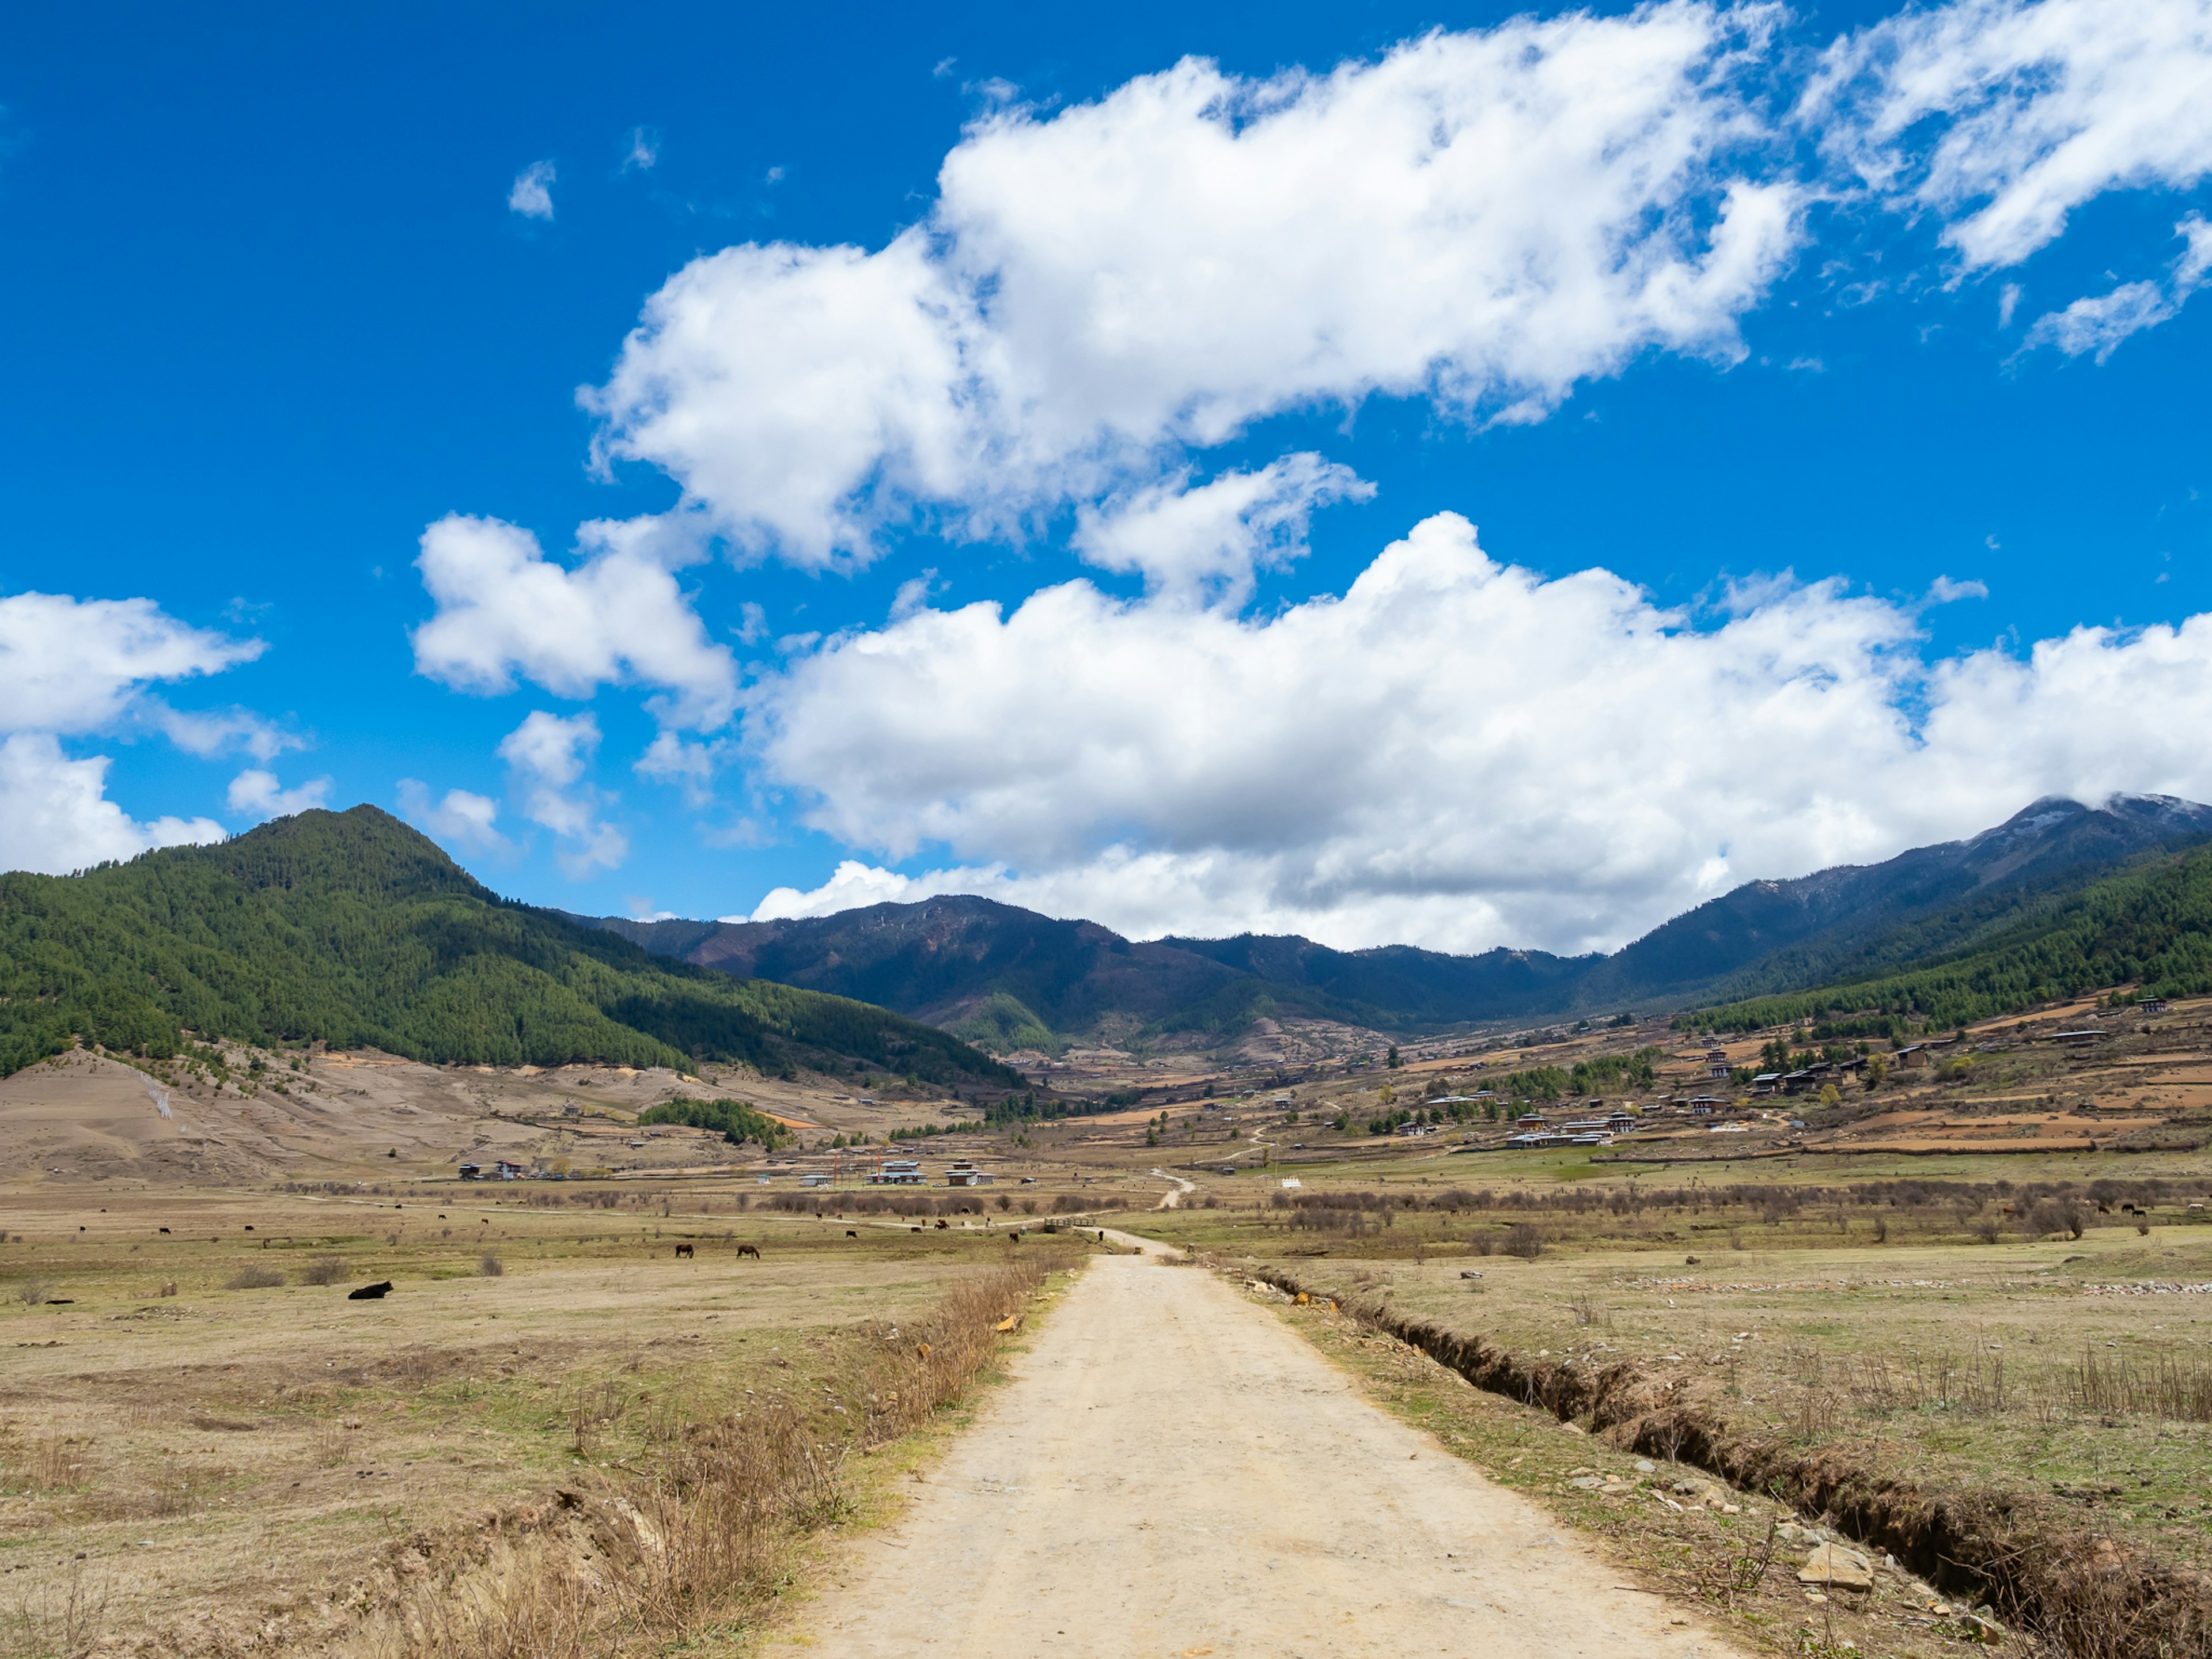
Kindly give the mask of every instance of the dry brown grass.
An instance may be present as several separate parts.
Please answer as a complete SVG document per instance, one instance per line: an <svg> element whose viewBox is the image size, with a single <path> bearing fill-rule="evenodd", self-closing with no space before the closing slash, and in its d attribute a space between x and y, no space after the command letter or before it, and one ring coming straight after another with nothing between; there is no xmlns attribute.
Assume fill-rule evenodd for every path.
<svg viewBox="0 0 2212 1659"><path fill-rule="evenodd" d="M520 1537L476 1553L459 1542L453 1562L422 1577L367 1620L349 1646L368 1659L583 1659L653 1650L740 1623L759 1613L799 1541L852 1516L847 1460L916 1428L969 1387L997 1352L1000 1323L1018 1312L1054 1264L1039 1255L977 1271L955 1283L927 1318L880 1336L859 1380L864 1408L848 1438L829 1440L817 1418L787 1401L718 1413L684 1397L653 1400L645 1433L655 1449L647 1464L594 1492L564 1491L520 1520ZM571 1413L574 1443L581 1454L638 1403L616 1378L578 1389Z"/></svg>
<svg viewBox="0 0 2212 1659"><path fill-rule="evenodd" d="M34 1241L0 1263L9 1367L0 1400L0 1549L25 1569L0 1581L0 1616L16 1595L55 1599L78 1551L87 1585L106 1597L110 1644L185 1659L267 1650L319 1655L365 1641L361 1610L412 1606L423 1629L489 1627L526 1592L477 1579L494 1545L526 1555L555 1541L580 1561L629 1535L613 1497L647 1514L654 1482L688 1491L708 1480L692 1446L727 1420L797 1413L813 1447L865 1447L928 1417L929 1370L957 1365L959 1347L934 1334L940 1302L972 1272L1011 1253L995 1237L861 1228L859 1239L811 1217L753 1216L735 1237L726 1216L654 1218L697 1245L697 1261L674 1261L665 1242L608 1234L605 1219L522 1204L514 1193L402 1195L406 1241L386 1244L394 1199L178 1192L0 1194L0 1224L27 1224ZM283 1267L288 1284L240 1295L221 1288L246 1267ZM836 1469L837 1489L867 1501L884 1459ZM428 1583L476 1585L467 1607L435 1611L418 1595ZM46 1276L68 1304L23 1304L12 1293L31 1275ZM343 1258L352 1273L328 1286L301 1282L322 1255ZM349 1302L346 1284L391 1279L398 1288L384 1302ZM556 1488L586 1501L525 1526ZM789 1547L803 1558L812 1534L787 1521ZM503 1259L501 1279L477 1272L488 1248ZM757 1243L764 1260L736 1259L737 1243ZM52 1465L61 1455L82 1467L58 1481ZM576 1402L595 1401L578 1440Z"/></svg>
<svg viewBox="0 0 2212 1659"><path fill-rule="evenodd" d="M100 1645L109 1625L107 1596L86 1583L81 1565L74 1565L63 1583L32 1587L0 1613L0 1655L6 1659L88 1659Z"/></svg>

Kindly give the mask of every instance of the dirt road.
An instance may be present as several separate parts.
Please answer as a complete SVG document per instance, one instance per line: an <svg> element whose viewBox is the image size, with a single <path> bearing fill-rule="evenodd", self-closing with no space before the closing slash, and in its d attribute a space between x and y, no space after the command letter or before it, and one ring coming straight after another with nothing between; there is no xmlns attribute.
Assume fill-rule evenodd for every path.
<svg viewBox="0 0 2212 1659"><path fill-rule="evenodd" d="M1352 1656L1480 1655L1485 1659L1721 1659L1735 1650L1652 1595L1612 1588L1620 1576L1544 1514L1376 1408L1297 1334L1207 1273L1134 1255L1094 1259L975 1425L914 1493L912 1513L859 1546L818 1603L783 1643L845 1658L956 1653L1130 1659L1209 1655L1223 1659L1351 1659Z"/></svg>

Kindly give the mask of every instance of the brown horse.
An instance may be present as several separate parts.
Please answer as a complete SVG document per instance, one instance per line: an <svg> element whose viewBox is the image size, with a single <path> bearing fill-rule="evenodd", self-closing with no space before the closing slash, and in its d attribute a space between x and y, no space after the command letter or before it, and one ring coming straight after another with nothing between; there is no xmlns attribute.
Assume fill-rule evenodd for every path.
<svg viewBox="0 0 2212 1659"><path fill-rule="evenodd" d="M689 1243L679 1243L674 1248L674 1256L678 1259L691 1259L695 1257L695 1246Z"/></svg>
<svg viewBox="0 0 2212 1659"><path fill-rule="evenodd" d="M736 1253L738 1258L750 1256L757 1260L761 1259L761 1252L757 1247L750 1244L739 1244Z"/></svg>

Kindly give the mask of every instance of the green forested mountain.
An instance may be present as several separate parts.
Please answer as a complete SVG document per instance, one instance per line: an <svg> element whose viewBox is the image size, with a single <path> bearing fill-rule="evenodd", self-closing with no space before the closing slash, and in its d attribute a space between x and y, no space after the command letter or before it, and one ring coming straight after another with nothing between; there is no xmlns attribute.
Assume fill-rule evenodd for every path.
<svg viewBox="0 0 2212 1659"><path fill-rule="evenodd" d="M1824 1034L1866 1035L1913 1021L1943 1030L2105 987L2135 984L2146 993L2176 995L2212 992L2212 849L2202 849L2113 876L2044 904L1962 949L1898 970L1872 974L1810 991L1758 998L1699 1011L1681 1023L1698 1030L1749 1030L1784 1024L1810 1024Z"/></svg>
<svg viewBox="0 0 2212 1659"><path fill-rule="evenodd" d="M587 1061L690 1068L697 1060L741 1060L764 1069L841 1060L937 1081L1012 1085L1014 1076L947 1034L860 1002L658 958L615 934L499 898L398 819L367 805L278 820L221 846L169 848L70 877L0 875L0 1075L65 1048L76 1039L160 1058L176 1053L190 1034L265 1044L318 1040L341 1046L370 1045L425 1061L507 1064Z"/></svg>

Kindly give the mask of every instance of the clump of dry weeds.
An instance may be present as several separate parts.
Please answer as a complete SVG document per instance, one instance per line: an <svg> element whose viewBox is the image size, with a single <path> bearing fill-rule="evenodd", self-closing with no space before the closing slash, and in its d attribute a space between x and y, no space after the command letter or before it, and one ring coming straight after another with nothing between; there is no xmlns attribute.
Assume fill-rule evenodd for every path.
<svg viewBox="0 0 2212 1659"><path fill-rule="evenodd" d="M75 1564L64 1584L42 1586L21 1596L0 1617L0 1659L87 1659L100 1644L108 1626L106 1595L85 1583L82 1563Z"/></svg>

